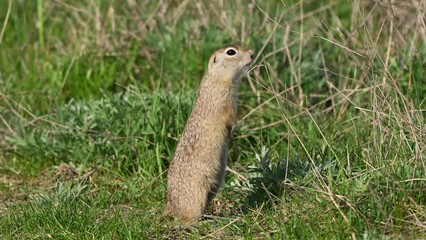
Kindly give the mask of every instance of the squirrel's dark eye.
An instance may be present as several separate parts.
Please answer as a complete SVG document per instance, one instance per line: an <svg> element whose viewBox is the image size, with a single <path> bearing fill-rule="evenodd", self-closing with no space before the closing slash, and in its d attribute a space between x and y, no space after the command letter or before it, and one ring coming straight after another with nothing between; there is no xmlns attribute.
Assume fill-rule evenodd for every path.
<svg viewBox="0 0 426 240"><path fill-rule="evenodd" d="M228 56L232 56L236 54L236 51L234 49L230 49L226 51L226 53Z"/></svg>

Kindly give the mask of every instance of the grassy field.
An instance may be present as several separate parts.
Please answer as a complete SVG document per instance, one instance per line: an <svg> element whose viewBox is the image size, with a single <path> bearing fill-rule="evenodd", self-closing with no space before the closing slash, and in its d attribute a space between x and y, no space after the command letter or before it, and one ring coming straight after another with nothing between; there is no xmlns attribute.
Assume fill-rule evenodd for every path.
<svg viewBox="0 0 426 240"><path fill-rule="evenodd" d="M1 0L0 8L0 239L162 239L166 238L275 239L359 239L426 238L426 28L425 1L370 1L313 1L159 1L137 0L118 1L82 0ZM240 43L256 51L256 64L240 88L238 126L229 150L229 166L233 171L228 173L220 193L208 211L210 218L185 229L172 219L159 220L165 204L166 171L189 114L210 55L216 49L231 43Z"/></svg>

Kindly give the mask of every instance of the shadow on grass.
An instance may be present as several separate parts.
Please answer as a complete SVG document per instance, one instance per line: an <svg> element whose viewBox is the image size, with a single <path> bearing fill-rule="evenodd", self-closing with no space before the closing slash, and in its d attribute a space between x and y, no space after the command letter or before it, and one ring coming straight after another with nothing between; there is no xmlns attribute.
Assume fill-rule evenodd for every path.
<svg viewBox="0 0 426 240"><path fill-rule="evenodd" d="M250 167L249 174L246 181L242 182L237 181L235 185L248 193L243 204L243 212L248 208L262 205L266 207L270 206L278 201L282 201L284 194L289 196L300 188L296 186L300 186L306 183L315 176L309 160L301 157L296 157L291 159L287 157L283 157L277 161L271 161L266 148L262 148L261 153L256 155L256 165ZM318 163L319 171L321 171L322 165Z"/></svg>

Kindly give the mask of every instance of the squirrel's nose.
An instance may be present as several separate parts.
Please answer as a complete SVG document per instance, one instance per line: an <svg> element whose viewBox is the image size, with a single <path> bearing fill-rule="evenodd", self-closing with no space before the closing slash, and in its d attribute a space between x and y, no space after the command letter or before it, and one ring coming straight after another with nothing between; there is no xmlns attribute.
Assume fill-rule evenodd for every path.
<svg viewBox="0 0 426 240"><path fill-rule="evenodd" d="M254 53L251 49L249 52L251 60L254 60Z"/></svg>

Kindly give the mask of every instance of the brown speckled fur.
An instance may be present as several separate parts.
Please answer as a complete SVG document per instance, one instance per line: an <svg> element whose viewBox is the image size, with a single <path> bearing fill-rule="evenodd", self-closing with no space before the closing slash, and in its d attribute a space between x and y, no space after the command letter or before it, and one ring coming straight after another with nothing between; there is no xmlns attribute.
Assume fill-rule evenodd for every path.
<svg viewBox="0 0 426 240"><path fill-rule="evenodd" d="M229 46L217 50L210 58L207 70L200 85L198 96L177 147L171 164L168 171L167 205L162 216L171 215L187 224L197 221L202 215L209 204L216 194L223 179L227 162L228 142L236 123L237 101L239 82L245 74L253 60L253 51L240 46ZM231 49L237 53L231 56L226 53Z"/></svg>

